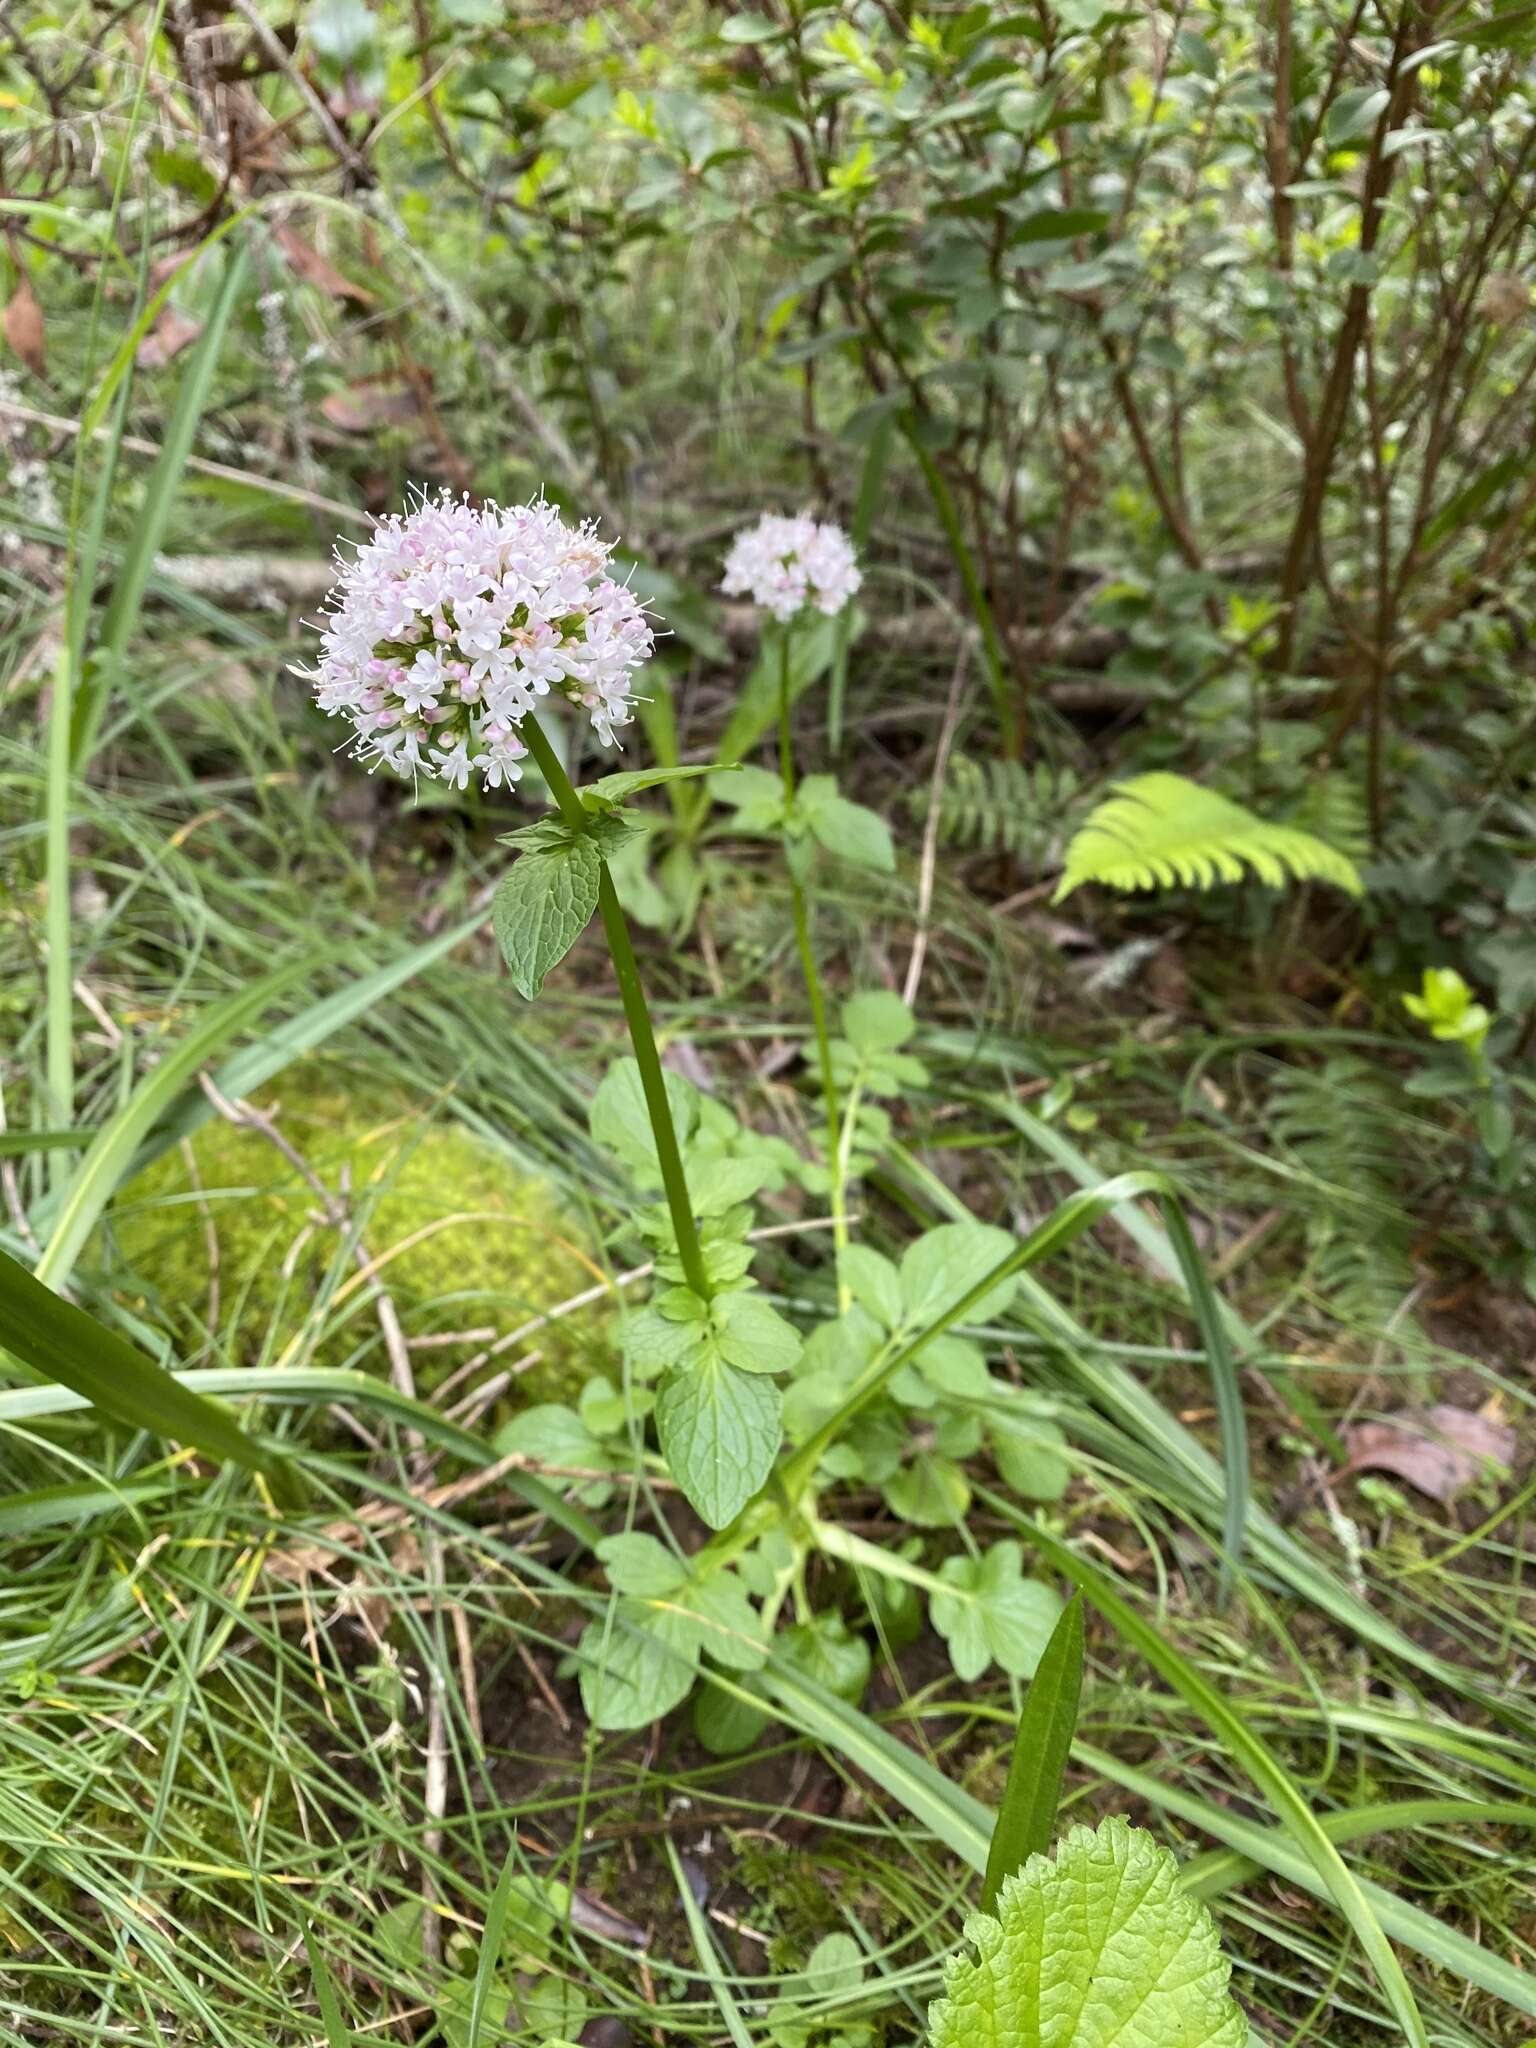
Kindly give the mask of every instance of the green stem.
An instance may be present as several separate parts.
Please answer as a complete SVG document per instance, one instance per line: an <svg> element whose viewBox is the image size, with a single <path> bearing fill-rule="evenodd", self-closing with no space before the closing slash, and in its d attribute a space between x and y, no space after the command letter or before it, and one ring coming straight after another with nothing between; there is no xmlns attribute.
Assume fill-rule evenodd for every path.
<svg viewBox="0 0 1536 2048"><path fill-rule="evenodd" d="M937 1575L865 1540L840 1526L817 1519L811 1526L811 1534L817 1548L825 1555L865 1571L910 1585L929 1594L969 1597Z"/></svg>
<svg viewBox="0 0 1536 2048"><path fill-rule="evenodd" d="M601 857L598 906L616 975L623 1009L640 1075L682 1267L688 1286L705 1302L712 1296L659 1054L627 924L607 864ZM524 719L519 728L567 826L586 833L593 823L548 739L531 716Z"/></svg>
<svg viewBox="0 0 1536 2048"><path fill-rule="evenodd" d="M814 956L807 899L794 870L792 849L786 832L785 852L791 896L793 924L813 1023L827 1127L827 1155L829 1172L835 1173L839 1128L838 1099L834 1075L824 993ZM796 785L791 724L790 657L790 634L787 626L780 630L779 753L787 819L794 797Z"/></svg>

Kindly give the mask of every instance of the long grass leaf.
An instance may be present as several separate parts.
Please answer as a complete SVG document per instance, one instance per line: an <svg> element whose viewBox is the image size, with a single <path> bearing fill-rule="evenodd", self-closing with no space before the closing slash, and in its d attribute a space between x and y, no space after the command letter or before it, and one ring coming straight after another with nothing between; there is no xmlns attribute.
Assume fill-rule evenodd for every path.
<svg viewBox="0 0 1536 2048"><path fill-rule="evenodd" d="M1059 1617L1029 1687L1017 1729L1009 1771L990 1848L981 1896L982 1911L992 1912L1006 1878L1021 1869L1032 1854L1045 1854L1051 1846L1062 1784L1076 1726L1084 1663L1083 1603L1080 1595L1074 1595Z"/></svg>
<svg viewBox="0 0 1536 2048"><path fill-rule="evenodd" d="M1223 1605L1229 1596L1234 1572L1240 1560L1250 1498L1249 1450L1241 1388L1220 1304L1182 1209L1176 1200L1166 1197L1160 1205L1165 1226L1201 1336L1217 1404L1225 1482L1223 1518L1223 1550L1218 1588Z"/></svg>
<svg viewBox="0 0 1536 2048"><path fill-rule="evenodd" d="M353 1370L305 1367L199 1368L171 1376L182 1389L217 1399L248 1399L289 1403L338 1402L358 1410L376 1409L478 1470L491 1463L496 1455L489 1441L454 1424L433 1407L401 1393L387 1380ZM584 1547L593 1549L603 1536L598 1524L531 1473L508 1472L506 1484L534 1508ZM91 1396L64 1384L13 1388L0 1391L0 1424L27 1422L93 1405Z"/></svg>
<svg viewBox="0 0 1536 2048"><path fill-rule="evenodd" d="M126 1175L142 1140L203 1065L289 986L322 963L314 956L291 961L247 988L206 1010L186 1035L140 1081L123 1107L101 1128L64 1193L60 1208L36 1271L39 1279L53 1289L65 1284L106 1205Z"/></svg>
<svg viewBox="0 0 1536 2048"><path fill-rule="evenodd" d="M699 1908L673 1840L667 1836L665 1846L700 1967L709 1984L734 2048L754 2048L753 2039L733 1994L707 1921Z"/></svg>
<svg viewBox="0 0 1536 2048"><path fill-rule="evenodd" d="M229 260L216 298L183 376L110 599L94 664L81 679L72 710L71 759L77 773L88 763L106 703L119 674L131 636L136 629L154 561L160 548L221 355L227 325L245 278L248 260L245 247L238 247Z"/></svg>
<svg viewBox="0 0 1536 2048"><path fill-rule="evenodd" d="M301 1914L302 1932L327 2048L353 2048L354 2036L344 2021L330 1973L307 1918Z"/></svg>
<svg viewBox="0 0 1536 2048"><path fill-rule="evenodd" d="M775 1651L758 1680L790 1723L837 1753L888 1791L947 1847L980 1874L986 1870L995 1818L987 1807L945 1777L914 1750L857 1709L807 1678Z"/></svg>
<svg viewBox="0 0 1536 2048"><path fill-rule="evenodd" d="M29 1370L70 1391L114 1420L263 1473L292 1497L293 1489L283 1455L251 1438L220 1403L192 1389L78 1306L64 1299L7 1254L0 1252L0 1341Z"/></svg>
<svg viewBox="0 0 1536 2048"><path fill-rule="evenodd" d="M236 1051L214 1071L215 1088L228 1100L236 1101L264 1086L295 1060L307 1055L484 927L485 916L475 916L402 954L399 958L356 978ZM133 1158L129 1178L217 1114L200 1087L185 1088L157 1120Z"/></svg>
<svg viewBox="0 0 1536 2048"><path fill-rule="evenodd" d="M498 1967L516 1879L519 1873L519 1849L514 1841L504 1862L488 1909L477 1962L465 2032L464 2048L477 2048L488 2005L496 1985Z"/></svg>

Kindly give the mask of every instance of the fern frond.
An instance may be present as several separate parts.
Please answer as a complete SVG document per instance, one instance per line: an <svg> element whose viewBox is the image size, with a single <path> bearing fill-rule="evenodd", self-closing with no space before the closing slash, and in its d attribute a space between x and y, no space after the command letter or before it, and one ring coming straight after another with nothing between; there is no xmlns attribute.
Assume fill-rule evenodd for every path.
<svg viewBox="0 0 1536 2048"><path fill-rule="evenodd" d="M1202 890L1243 879L1249 869L1264 883L1278 888L1291 878L1324 880L1358 896L1363 887L1354 862L1310 833L1265 821L1231 800L1177 775L1155 771L1118 785L1114 794L1095 809L1068 846L1065 870L1054 900L1059 902L1074 889L1089 881L1122 890L1183 886Z"/></svg>
<svg viewBox="0 0 1536 2048"><path fill-rule="evenodd" d="M1076 783L1070 772L1039 763L1033 769L1013 759L1001 757L983 760L957 753L951 757L938 801L940 845L981 853L1006 853L1020 859L1041 854ZM914 791L909 801L914 818L921 824L930 816L931 796L926 787Z"/></svg>
<svg viewBox="0 0 1536 2048"><path fill-rule="evenodd" d="M1287 820L1292 827L1314 835L1352 861L1365 862L1371 854L1371 831L1360 777L1350 773L1312 771Z"/></svg>

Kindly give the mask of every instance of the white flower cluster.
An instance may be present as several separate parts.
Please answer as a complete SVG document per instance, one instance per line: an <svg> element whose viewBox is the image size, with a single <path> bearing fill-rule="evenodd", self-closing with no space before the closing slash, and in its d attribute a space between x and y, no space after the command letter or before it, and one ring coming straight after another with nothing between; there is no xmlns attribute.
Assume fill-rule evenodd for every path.
<svg viewBox="0 0 1536 2048"><path fill-rule="evenodd" d="M631 719L634 673L653 653L653 633L634 594L605 573L609 548L587 523L573 530L549 504L475 507L445 491L404 516L391 515L349 561L339 557L340 574L321 624L322 658L310 675L320 709L351 721L355 757L408 776L431 775L462 789L474 771L489 789L514 783L526 750L517 726L550 691L585 710L604 745L614 744L613 728Z"/></svg>
<svg viewBox="0 0 1536 2048"><path fill-rule="evenodd" d="M809 604L830 616L840 612L858 590L862 580L849 537L835 524L816 521L806 513L792 517L769 514L737 536L727 556L721 590L725 595L748 596L780 621L788 621Z"/></svg>

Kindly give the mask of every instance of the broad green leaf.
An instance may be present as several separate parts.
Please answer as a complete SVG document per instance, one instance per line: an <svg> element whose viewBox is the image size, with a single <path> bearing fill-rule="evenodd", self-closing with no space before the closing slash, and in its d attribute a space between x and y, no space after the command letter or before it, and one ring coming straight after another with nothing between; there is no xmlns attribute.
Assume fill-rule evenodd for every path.
<svg viewBox="0 0 1536 2048"><path fill-rule="evenodd" d="M884 873L895 872L895 850L889 827L877 813L838 794L833 786L829 793L813 792L813 786L832 778L810 777L796 801L796 811L805 821L813 837L828 851L850 863Z"/></svg>
<svg viewBox="0 0 1536 2048"><path fill-rule="evenodd" d="M747 1373L772 1374L792 1369L798 1362L804 1346L797 1330L754 1290L719 1295L712 1305L716 1349L727 1364Z"/></svg>
<svg viewBox="0 0 1536 2048"><path fill-rule="evenodd" d="M734 1670L749 1671L760 1669L766 1660L768 1647L760 1619L733 1573L718 1571L689 1585L684 1599L689 1612L698 1619L700 1649L719 1664Z"/></svg>
<svg viewBox="0 0 1536 2048"><path fill-rule="evenodd" d="M623 1337L626 1354L635 1373L642 1378L654 1378L669 1367L682 1364L696 1353L700 1346L700 1334L697 1326L669 1319L653 1306L627 1315L623 1324Z"/></svg>
<svg viewBox="0 0 1536 2048"><path fill-rule="evenodd" d="M1008 234L1008 246L1048 241L1062 241L1100 232L1108 225L1108 215L1098 209L1080 208L1059 210L1046 208L1029 214L1011 228Z"/></svg>
<svg viewBox="0 0 1536 2048"><path fill-rule="evenodd" d="M866 1690L873 1660L865 1638L851 1633L840 1615L829 1611L781 1631L775 1643L775 1664L790 1666L812 1684L841 1699L855 1705Z"/></svg>
<svg viewBox="0 0 1536 2048"><path fill-rule="evenodd" d="M617 1059L608 1069L594 1097L589 1114L589 1127L593 1140L615 1154L645 1186L660 1186L661 1174L639 1066L632 1056ZM699 1092L682 1076L668 1069L664 1072L667 1095L680 1145L686 1145L699 1121Z"/></svg>
<svg viewBox="0 0 1536 2048"><path fill-rule="evenodd" d="M866 1970L862 1951L852 1936L845 1933L832 1933L822 1938L806 1961L804 1972L807 1989L814 1998L823 1999L845 1997L858 1990L865 1978Z"/></svg>
<svg viewBox="0 0 1536 2048"><path fill-rule="evenodd" d="M917 1328L940 1319L1018 1247L1016 1238L997 1226L958 1222L936 1226L909 1246L900 1263L905 1327ZM1011 1276L967 1306L966 1322L975 1323L990 1321L1009 1305L1017 1284Z"/></svg>
<svg viewBox="0 0 1536 2048"><path fill-rule="evenodd" d="M735 823L739 829L749 832L777 830L783 826L785 811L784 783L780 775L755 766L748 765L734 768L711 785L711 793L730 807L736 814Z"/></svg>
<svg viewBox="0 0 1536 2048"><path fill-rule="evenodd" d="M305 12L303 27L305 37L315 50L340 72L359 68L372 51L378 35L378 22L365 0L313 0Z"/></svg>
<svg viewBox="0 0 1536 2048"><path fill-rule="evenodd" d="M1178 1864L1151 1836L1116 1817L1096 1829L1074 1828L1051 1859L1038 1855L1003 1886L996 1919L978 1914L966 1929L976 1957L958 1957L946 1970L946 1995L930 2011L931 2048L1152 2048L1247 2048L1248 2023L1227 1989L1230 1971L1207 1908L1178 1889Z"/></svg>
<svg viewBox="0 0 1536 2048"><path fill-rule="evenodd" d="M603 777L578 791L583 799L594 798L605 804L620 804L631 796L650 788L717 774L729 780L742 772L731 765L703 764L699 765L681 765L643 770L620 772Z"/></svg>
<svg viewBox="0 0 1536 2048"><path fill-rule="evenodd" d="M1022 1577L1022 1545L1010 1540L998 1543L980 1559L964 1556L952 1557L943 1564L940 1575L949 1591L931 1595L930 1614L936 1631L945 1638L956 1673L966 1684L978 1679L993 1661L1012 1676L1032 1677L1062 1610L1060 1597L1045 1584Z"/></svg>
<svg viewBox="0 0 1536 2048"><path fill-rule="evenodd" d="M912 1011L900 997L889 991L873 990L856 994L845 1001L840 1012L843 1034L858 1051L867 1054L895 1051L910 1039L917 1025Z"/></svg>
<svg viewBox="0 0 1536 2048"><path fill-rule="evenodd" d="M695 1694L693 1713L694 1733L709 1755L721 1757L739 1755L754 1744L771 1724L772 1716L765 1710L706 1679Z"/></svg>
<svg viewBox="0 0 1536 2048"><path fill-rule="evenodd" d="M959 1525L969 1507L971 1492L963 1468L947 1458L923 1451L887 1482L882 1490L889 1507L901 1521L920 1528L950 1528Z"/></svg>
<svg viewBox="0 0 1536 2048"><path fill-rule="evenodd" d="M575 1411L563 1405L550 1403L525 1409L502 1426L494 1437L497 1456L520 1456L540 1465L579 1470L601 1469L608 1460L603 1446Z"/></svg>
<svg viewBox="0 0 1536 2048"><path fill-rule="evenodd" d="M844 1248L838 1259L839 1278L852 1294L854 1301L887 1330L894 1328L902 1318L901 1284L896 1266L888 1258L866 1246L852 1245Z"/></svg>
<svg viewBox="0 0 1536 2048"><path fill-rule="evenodd" d="M1027 1500L1052 1501L1061 1498L1071 1477L1071 1465L1060 1448L1066 1440L1057 1424L1033 1411L1021 1398L1008 1401L989 1400L986 1412L987 1429L998 1471L1008 1488ZM926 1373L931 1362L925 1350L921 1366Z"/></svg>
<svg viewBox="0 0 1536 2048"><path fill-rule="evenodd" d="M997 1397L1001 1386L988 1371L982 1351L968 1340L951 1335L939 1335L925 1344L916 1362L915 1370L928 1387L943 1397L959 1401L988 1401ZM1012 1396L1014 1389L1003 1389L1003 1397Z"/></svg>
<svg viewBox="0 0 1536 2048"><path fill-rule="evenodd" d="M1391 95L1385 88L1367 86L1348 89L1340 93L1330 106L1323 125L1326 142L1336 147L1361 139L1371 132L1389 103Z"/></svg>
<svg viewBox="0 0 1536 2048"><path fill-rule="evenodd" d="M589 922L597 906L602 858L590 837L579 836L546 851L523 851L499 884L493 900L493 929L516 989L526 999L537 997L546 976L564 957Z"/></svg>
<svg viewBox="0 0 1536 2048"><path fill-rule="evenodd" d="M579 1679L584 1707L596 1728L614 1732L643 1727L663 1717L687 1697L697 1672L698 1629L690 1616L627 1597L618 1602L610 1625L604 1617L589 1624L578 1643Z"/></svg>
<svg viewBox="0 0 1536 2048"><path fill-rule="evenodd" d="M1028 1690L1016 1735L1009 1772L989 1853L981 1899L982 1911L994 1913L1005 1880L1024 1867L1030 1856L1048 1852L1077 1720L1084 1661L1083 1600L1075 1593L1056 1623Z"/></svg>
<svg viewBox="0 0 1536 2048"><path fill-rule="evenodd" d="M671 1473L703 1520L717 1530L725 1527L765 1483L780 1443L782 1400L776 1385L759 1373L746 1373L708 1354L695 1365L674 1370L662 1386L656 1405L657 1434Z"/></svg>
<svg viewBox="0 0 1536 2048"><path fill-rule="evenodd" d="M663 1597L674 1593L687 1582L687 1565L655 1538L641 1532L626 1532L607 1538L597 1546L597 1553L615 1590L624 1594Z"/></svg>

